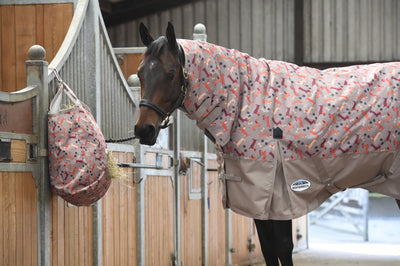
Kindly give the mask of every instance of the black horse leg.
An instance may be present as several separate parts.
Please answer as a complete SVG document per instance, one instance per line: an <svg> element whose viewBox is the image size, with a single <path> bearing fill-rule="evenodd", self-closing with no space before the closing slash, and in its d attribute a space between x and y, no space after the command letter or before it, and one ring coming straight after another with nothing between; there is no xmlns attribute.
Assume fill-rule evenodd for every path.
<svg viewBox="0 0 400 266"><path fill-rule="evenodd" d="M279 266L278 256L276 252L275 247L276 246L274 242L273 225L271 220L260 220L254 219L256 226L262 252L267 266Z"/></svg>
<svg viewBox="0 0 400 266"><path fill-rule="evenodd" d="M254 219L256 226L263 255L267 266L279 266L279 260L283 266L293 266L292 255L293 246L292 237L292 220L277 221L279 220L260 220Z"/></svg>
<svg viewBox="0 0 400 266"><path fill-rule="evenodd" d="M278 257L280 261L282 266L293 266L292 255L293 248L292 229L292 220L286 220L282 221L273 221L274 225L274 233L275 241L277 244L276 250L277 250Z"/></svg>

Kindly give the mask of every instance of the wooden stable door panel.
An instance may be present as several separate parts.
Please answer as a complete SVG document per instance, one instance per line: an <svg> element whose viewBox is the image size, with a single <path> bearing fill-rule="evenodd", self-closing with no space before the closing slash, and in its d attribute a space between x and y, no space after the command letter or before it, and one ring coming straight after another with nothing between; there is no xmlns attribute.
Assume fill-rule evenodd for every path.
<svg viewBox="0 0 400 266"><path fill-rule="evenodd" d="M26 87L26 70L25 61L29 59L28 56L28 50L32 45L37 44L36 39L36 7L33 5L15 5L15 24L16 22L15 31L15 62L16 66L15 70L16 80L16 89L19 90Z"/></svg>
<svg viewBox="0 0 400 266"><path fill-rule="evenodd" d="M170 177L160 176L146 176L144 193L145 201L145 255L146 265L170 265L171 255L174 251L174 226L173 189L173 185Z"/></svg>
<svg viewBox="0 0 400 266"><path fill-rule="evenodd" d="M24 266L37 265L37 197L35 183L30 173L1 172L0 175L0 259L0 265L9 265Z"/></svg>
<svg viewBox="0 0 400 266"><path fill-rule="evenodd" d="M189 199L189 187L188 176L181 176L181 221L181 258L183 261L184 265L202 265L202 220L201 203L201 199ZM199 171L196 178L200 178L200 171Z"/></svg>
<svg viewBox="0 0 400 266"><path fill-rule="evenodd" d="M1 36L1 49L0 53L1 61L1 68L0 91L11 92L16 90L16 52L17 54L15 43L16 42L15 37L16 28L15 19L15 6L14 5L10 6L0 6L1 20L0 28Z"/></svg>
<svg viewBox="0 0 400 266"><path fill-rule="evenodd" d="M6 132L28 134L33 134L33 124L32 103L31 99L25 101L13 103L0 102L0 132Z"/></svg>
<svg viewBox="0 0 400 266"><path fill-rule="evenodd" d="M26 162L26 142L23 140L11 140L11 158L12 162L16 162L21 163Z"/></svg>
<svg viewBox="0 0 400 266"><path fill-rule="evenodd" d="M308 220L307 222L308 216L306 215L299 218L293 220L293 236L294 250L296 251L300 251L306 249L308 244L308 225L307 227Z"/></svg>
<svg viewBox="0 0 400 266"><path fill-rule="evenodd" d="M216 171L210 171L207 173L208 191L208 265L225 265L226 244L225 239L225 234L226 230L225 223L225 211L221 202L221 194L219 184L218 175ZM208 160L208 168L216 168L216 160Z"/></svg>
<svg viewBox="0 0 400 266"><path fill-rule="evenodd" d="M231 247L236 251L232 255L232 264L238 264L247 261L249 258L250 253L247 247L248 241L250 238L250 219L244 216L231 212Z"/></svg>
<svg viewBox="0 0 400 266"><path fill-rule="evenodd" d="M44 47L46 51L46 61L51 62L58 51L62 43L69 28L73 15L73 3L65 3L61 4L43 4L21 5L0 5L0 91L11 92L17 91L26 87L26 70L25 61L28 60L28 49L33 45L38 44Z"/></svg>
<svg viewBox="0 0 400 266"><path fill-rule="evenodd" d="M69 28L73 15L73 7L71 3L66 3L64 4L51 4L43 5L43 37L44 41L43 45L46 50L46 59L49 63L53 59L56 54L61 46L62 43Z"/></svg>
<svg viewBox="0 0 400 266"><path fill-rule="evenodd" d="M137 239L136 220L136 187L133 183L133 168L123 168L123 176L113 179L109 189L102 200L102 233L103 237L102 244L103 245L102 260L104 266L111 266L115 265L124 266L136 265L137 257L137 248L136 243ZM126 152L113 152L113 155L119 163L128 163L133 161L134 154Z"/></svg>
<svg viewBox="0 0 400 266"><path fill-rule="evenodd" d="M86 266L93 265L93 207L69 207L66 201L53 193L50 200L51 208L51 235L50 239L51 251L51 261L50 265L54 266L81 265Z"/></svg>
<svg viewBox="0 0 400 266"><path fill-rule="evenodd" d="M135 74L136 74L140 63L143 59L143 54L139 53L137 54L121 54L117 55L118 61L120 65L121 70L125 78L128 79L130 75Z"/></svg>

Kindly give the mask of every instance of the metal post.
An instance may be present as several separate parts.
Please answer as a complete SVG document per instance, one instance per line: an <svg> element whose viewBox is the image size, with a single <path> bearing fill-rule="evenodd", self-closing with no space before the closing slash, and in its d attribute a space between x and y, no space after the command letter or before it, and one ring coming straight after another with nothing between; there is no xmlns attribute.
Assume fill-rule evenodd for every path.
<svg viewBox="0 0 400 266"><path fill-rule="evenodd" d="M174 248L175 252L174 257L174 262L176 266L180 265L181 259L181 238L180 213L181 209L180 202L180 184L179 165L180 165L179 161L180 141L180 117L181 115L179 110L174 114L173 129L173 147L174 151L173 155L174 165L174 179L173 177L174 183L174 228L175 232L174 237Z"/></svg>
<svg viewBox="0 0 400 266"><path fill-rule="evenodd" d="M363 200L361 201L362 209L363 228L363 240L365 241L369 241L369 227L368 222L369 204L369 192L367 191L362 191L365 193L362 193Z"/></svg>
<svg viewBox="0 0 400 266"><path fill-rule="evenodd" d="M201 204L202 214L202 265L206 266L208 263L208 204L207 200L208 196L207 173L207 138L203 134L203 140L200 146L200 151L202 154L202 158L201 158L203 166L201 173L201 191L202 195L201 200L202 200ZM203 24L199 23L194 26L193 40L207 41L206 28Z"/></svg>
<svg viewBox="0 0 400 266"><path fill-rule="evenodd" d="M27 86L38 85L40 89L39 98L39 146L40 174L37 189L37 212L38 234L38 251L37 261L38 265L49 266L50 264L50 192L48 170L48 166L47 147L48 143L47 136L47 115L49 106L48 83L48 62L44 61L45 55L46 53L43 47L35 45L28 50L28 56L30 60L26 61L27 82Z"/></svg>
<svg viewBox="0 0 400 266"><path fill-rule="evenodd" d="M208 160L207 155L207 139L208 138L204 137L201 147L202 158L201 158L203 165L201 173L201 190L202 196L201 200L202 200L201 204L202 214L202 265L208 265L208 184L207 171L208 167L207 160Z"/></svg>
<svg viewBox="0 0 400 266"><path fill-rule="evenodd" d="M137 266L145 266L145 231L144 194L144 190L145 178L140 182L136 183L136 208L137 206L136 214L137 248ZM138 76L135 73L128 78L127 82L129 86L134 98L134 102L137 107L139 106L140 96L140 84ZM142 163L144 160L144 156L142 147L143 146L139 145L135 147L135 162ZM134 177L139 181L142 177L142 171L139 167L135 169ZM138 112L135 112L135 116L132 121L136 121L138 117Z"/></svg>
<svg viewBox="0 0 400 266"><path fill-rule="evenodd" d="M87 12L86 19L90 26L93 36L93 45L92 45L88 56L92 55L94 58L94 64L88 67L91 68L89 80L89 88L88 90L91 96L86 100L92 110L92 111L99 126L101 127L101 104L100 75L100 38L99 13L100 8L97 1L90 1ZM102 266L102 203L101 199L93 205L93 266Z"/></svg>
<svg viewBox="0 0 400 266"><path fill-rule="evenodd" d="M226 266L230 266L232 265L231 248L231 213L230 209L226 209L225 212L225 219L226 237Z"/></svg>

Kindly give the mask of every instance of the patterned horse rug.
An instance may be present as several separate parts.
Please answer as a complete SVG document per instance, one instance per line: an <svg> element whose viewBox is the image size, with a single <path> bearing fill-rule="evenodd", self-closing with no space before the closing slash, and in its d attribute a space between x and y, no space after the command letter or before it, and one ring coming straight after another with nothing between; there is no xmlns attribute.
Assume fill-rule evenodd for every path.
<svg viewBox="0 0 400 266"><path fill-rule="evenodd" d="M203 42L184 40L177 40L184 47L186 58L185 62L189 77L189 86L184 108L190 118L196 120L199 127L215 138L217 148L220 152L220 177L223 193L223 204L236 212L253 218L284 220L299 217L315 209L334 193L352 187L360 187L400 199L400 158L398 153L400 137L399 101L400 83L400 62L318 70L280 61L258 60L238 51Z"/></svg>

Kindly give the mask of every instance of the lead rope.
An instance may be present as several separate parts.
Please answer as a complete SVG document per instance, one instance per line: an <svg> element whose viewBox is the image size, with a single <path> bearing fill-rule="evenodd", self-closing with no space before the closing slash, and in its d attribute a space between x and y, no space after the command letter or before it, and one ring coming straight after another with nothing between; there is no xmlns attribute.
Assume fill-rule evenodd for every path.
<svg viewBox="0 0 400 266"><path fill-rule="evenodd" d="M132 136L130 137L118 139L106 139L106 142L109 143L120 143L129 141L137 138L136 136Z"/></svg>

